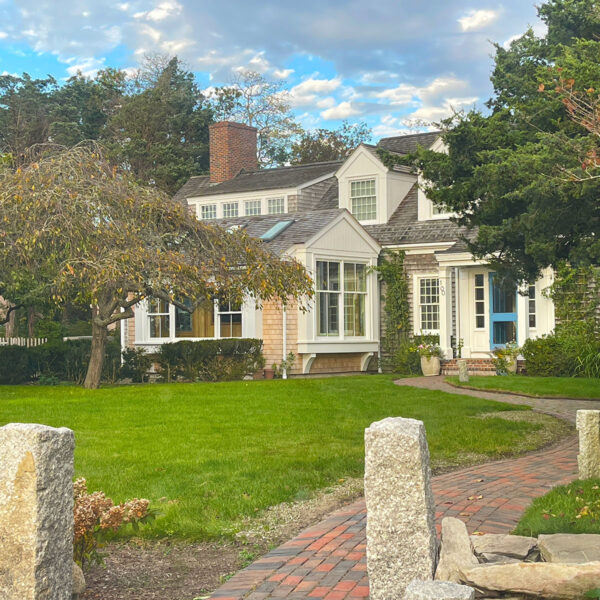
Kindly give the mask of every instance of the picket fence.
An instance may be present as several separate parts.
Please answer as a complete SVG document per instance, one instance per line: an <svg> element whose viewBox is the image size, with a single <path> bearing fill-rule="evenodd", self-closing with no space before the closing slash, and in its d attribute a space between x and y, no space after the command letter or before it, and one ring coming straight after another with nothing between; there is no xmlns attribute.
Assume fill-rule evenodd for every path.
<svg viewBox="0 0 600 600"><path fill-rule="evenodd" d="M32 347L36 347L45 344L48 340L47 338L23 337L12 337L8 338L0 338L0 346L11 346Z"/></svg>

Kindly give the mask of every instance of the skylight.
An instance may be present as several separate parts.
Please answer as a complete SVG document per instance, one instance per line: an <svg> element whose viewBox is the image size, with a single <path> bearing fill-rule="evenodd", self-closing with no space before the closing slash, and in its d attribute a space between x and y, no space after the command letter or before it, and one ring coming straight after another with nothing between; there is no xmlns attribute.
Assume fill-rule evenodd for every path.
<svg viewBox="0 0 600 600"><path fill-rule="evenodd" d="M293 224L294 220L287 220L283 221L280 221L273 225L270 229L260 236L260 239L267 241L271 241Z"/></svg>

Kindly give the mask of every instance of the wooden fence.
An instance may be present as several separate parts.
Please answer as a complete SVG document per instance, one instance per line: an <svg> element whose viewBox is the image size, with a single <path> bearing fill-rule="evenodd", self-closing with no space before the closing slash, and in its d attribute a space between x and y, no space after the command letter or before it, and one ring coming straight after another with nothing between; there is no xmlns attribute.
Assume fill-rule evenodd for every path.
<svg viewBox="0 0 600 600"><path fill-rule="evenodd" d="M47 343L47 338L41 338L19 337L12 337L8 338L0 338L0 346L11 346L32 347L36 347Z"/></svg>

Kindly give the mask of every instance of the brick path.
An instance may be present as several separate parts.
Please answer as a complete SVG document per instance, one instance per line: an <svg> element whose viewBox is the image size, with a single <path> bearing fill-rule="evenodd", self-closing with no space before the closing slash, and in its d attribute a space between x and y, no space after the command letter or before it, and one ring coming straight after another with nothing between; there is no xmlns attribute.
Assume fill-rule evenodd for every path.
<svg viewBox="0 0 600 600"><path fill-rule="evenodd" d="M368 597L369 591L366 570L365 503L362 499L332 514L319 524L308 529L247 567L214 592L211 597L220 600L264 600L268 598L343 600L355 600ZM432 487L436 500L436 522L438 527L443 516L455 516L465 521L470 532L507 533L513 529L523 511L533 498L543 495L554 486L572 481L576 474L577 439L572 437L549 449L516 458L493 462L433 477ZM527 404L542 412L548 412L574 422L577 408L600 408L600 401L582 401L531 399L510 395L458 390L445 383L443 377L400 379L399 384L477 396L519 404Z"/></svg>

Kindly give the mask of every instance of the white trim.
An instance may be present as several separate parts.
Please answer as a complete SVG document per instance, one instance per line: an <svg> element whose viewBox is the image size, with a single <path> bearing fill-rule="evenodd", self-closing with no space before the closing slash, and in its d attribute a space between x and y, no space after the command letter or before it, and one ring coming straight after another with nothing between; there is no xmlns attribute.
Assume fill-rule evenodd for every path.
<svg viewBox="0 0 600 600"><path fill-rule="evenodd" d="M298 191L326 180L336 175L337 169L333 169L330 173L327 174L314 179L302 184L297 187Z"/></svg>
<svg viewBox="0 0 600 600"><path fill-rule="evenodd" d="M446 294L446 289L442 287L442 283L439 271L438 272L420 273L413 273L413 287L412 291L413 305L413 332L416 336L422 333L428 335L440 335L441 331L441 297L442 293ZM420 279L438 279L438 321L440 328L424 330L421 327Z"/></svg>

